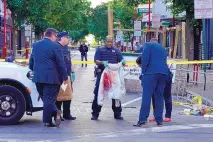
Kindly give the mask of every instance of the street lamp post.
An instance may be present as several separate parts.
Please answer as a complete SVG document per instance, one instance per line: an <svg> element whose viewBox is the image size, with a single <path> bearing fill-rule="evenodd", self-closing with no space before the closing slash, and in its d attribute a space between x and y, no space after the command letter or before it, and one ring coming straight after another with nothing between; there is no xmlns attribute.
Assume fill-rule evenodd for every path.
<svg viewBox="0 0 213 142"><path fill-rule="evenodd" d="M4 38L2 39L4 39L3 44L3 56L2 56L4 60L6 57L7 53L6 40L6 30L7 32L6 27L6 0L4 0L4 29L3 30L4 34Z"/></svg>

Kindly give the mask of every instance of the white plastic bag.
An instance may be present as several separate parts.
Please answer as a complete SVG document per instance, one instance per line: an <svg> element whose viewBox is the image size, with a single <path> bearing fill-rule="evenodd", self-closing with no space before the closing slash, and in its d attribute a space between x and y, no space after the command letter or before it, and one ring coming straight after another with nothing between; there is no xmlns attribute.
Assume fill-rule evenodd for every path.
<svg viewBox="0 0 213 142"><path fill-rule="evenodd" d="M120 100L126 93L124 78L124 71L122 63L117 63L119 64L109 64L108 67L106 67L102 74L100 81L98 95L98 105L103 105L104 98L105 99L113 99Z"/></svg>

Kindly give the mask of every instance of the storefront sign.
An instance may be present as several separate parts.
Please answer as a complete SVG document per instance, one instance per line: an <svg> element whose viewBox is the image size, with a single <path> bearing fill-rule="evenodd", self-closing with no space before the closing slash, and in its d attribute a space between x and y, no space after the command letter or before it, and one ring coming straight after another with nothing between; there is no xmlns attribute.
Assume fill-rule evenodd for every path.
<svg viewBox="0 0 213 142"><path fill-rule="evenodd" d="M195 10L194 11L195 15L195 19L208 19L213 18L213 0L194 0L194 6Z"/></svg>

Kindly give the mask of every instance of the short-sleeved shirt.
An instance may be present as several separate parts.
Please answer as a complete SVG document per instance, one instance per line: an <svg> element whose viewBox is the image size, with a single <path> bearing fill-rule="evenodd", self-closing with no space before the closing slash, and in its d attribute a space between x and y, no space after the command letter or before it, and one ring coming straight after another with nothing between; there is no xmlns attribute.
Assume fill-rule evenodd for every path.
<svg viewBox="0 0 213 142"><path fill-rule="evenodd" d="M110 60L114 54L115 55L117 56L117 60L116 64L117 63L121 61L122 61L123 57L120 51L116 48L112 47L112 48L105 47L101 47L97 49L94 57L94 61L98 60L103 61L105 60L103 59L109 59L107 60L108 62L113 64L113 62L109 62L112 60ZM100 53L102 52L106 52L104 51L109 52L109 54L105 56L107 56L108 57L103 57L104 55Z"/></svg>
<svg viewBox="0 0 213 142"><path fill-rule="evenodd" d="M112 48L105 47L102 47L98 48L96 52L94 57L94 61L98 60L101 61L108 61L108 63L115 64L122 61L123 59L123 57L120 51L116 48L112 47ZM98 66L102 68L104 67L102 66Z"/></svg>

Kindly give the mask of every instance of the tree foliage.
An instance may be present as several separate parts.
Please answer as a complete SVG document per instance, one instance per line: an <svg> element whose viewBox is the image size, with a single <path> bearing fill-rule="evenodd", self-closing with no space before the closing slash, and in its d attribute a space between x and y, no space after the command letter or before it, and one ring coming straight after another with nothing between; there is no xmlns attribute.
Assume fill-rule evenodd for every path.
<svg viewBox="0 0 213 142"><path fill-rule="evenodd" d="M194 52L193 53L194 47L194 26L198 25L202 22L199 22L199 20L195 20L194 17L194 0L165 0L165 2L170 4L170 7L173 13L173 14L177 16L179 14L183 12L186 12L186 18L185 16L186 26L186 55L188 59L193 59L192 55Z"/></svg>
<svg viewBox="0 0 213 142"><path fill-rule="evenodd" d="M136 7L137 6L140 4L147 4L148 2L148 0L122 0L125 1L127 5L134 6ZM152 2L153 0L150 1Z"/></svg>
<svg viewBox="0 0 213 142"><path fill-rule="evenodd" d="M82 38L87 32L88 34L88 16L90 9L90 7L91 3L86 0L7 0L7 6L11 11L12 13L12 17L14 21L14 26L19 27L25 23L27 20L27 24L31 24L35 27L35 31L37 34L42 32L48 27L53 27L59 30L60 31L65 30L70 32L71 34L74 33L76 34L75 39ZM75 30L72 32L70 31Z"/></svg>
<svg viewBox="0 0 213 142"><path fill-rule="evenodd" d="M89 22L89 32L95 36L96 38L96 40L104 40L108 33L108 4L106 3L101 4L103 5L99 5L91 10Z"/></svg>
<svg viewBox="0 0 213 142"><path fill-rule="evenodd" d="M7 0L7 7L11 10L12 14L12 17L14 21L15 26L21 26L27 19L27 23L29 23L35 25L44 25L46 24L44 20L42 19L44 16L48 11L48 7L51 0Z"/></svg>

